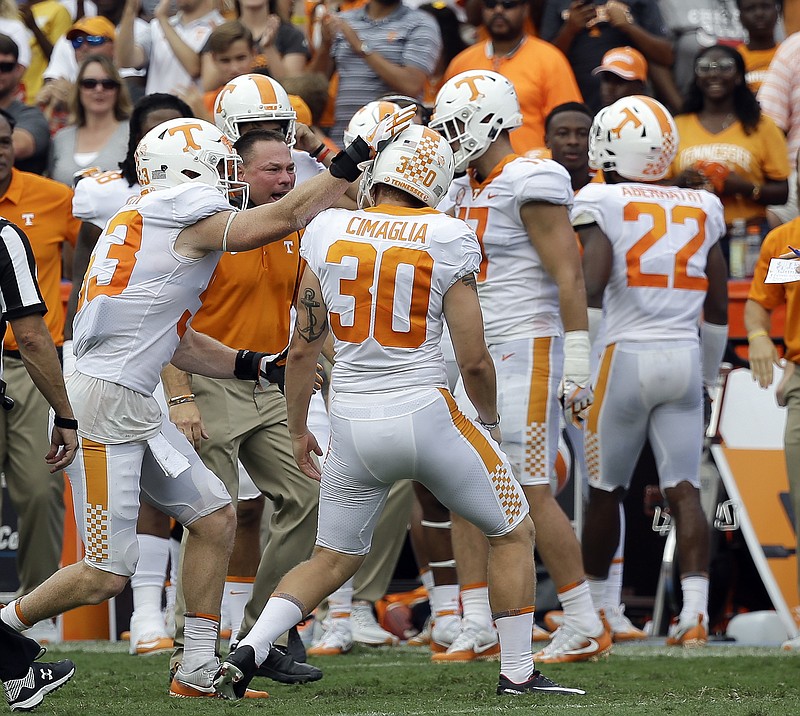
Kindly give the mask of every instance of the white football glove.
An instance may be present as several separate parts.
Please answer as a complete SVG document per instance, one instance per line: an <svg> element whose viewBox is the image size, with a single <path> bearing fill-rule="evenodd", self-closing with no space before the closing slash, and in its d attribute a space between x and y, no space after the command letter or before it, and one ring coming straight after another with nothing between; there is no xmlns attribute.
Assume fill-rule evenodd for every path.
<svg viewBox="0 0 800 716"><path fill-rule="evenodd" d="M570 380L565 378L561 383L559 387L559 397L564 413L565 419L576 427L581 428L587 417L589 408L593 402L594 394L591 386L582 386Z"/></svg>
<svg viewBox="0 0 800 716"><path fill-rule="evenodd" d="M386 117L382 120L368 133L363 137L366 142L375 153L379 152L401 132L412 124L417 112L416 106L411 105Z"/></svg>
<svg viewBox="0 0 800 716"><path fill-rule="evenodd" d="M285 385L285 372L288 353L288 347L278 354L263 354L259 360L258 379L258 384L261 389L266 389L271 384L276 384L281 392L284 393Z"/></svg>
<svg viewBox="0 0 800 716"><path fill-rule="evenodd" d="M559 388L559 398L561 402L566 420L577 427L581 427L587 416L589 407L593 401L593 392L590 382L590 362L589 358L590 346L588 332L582 330L566 331L564 342L564 375Z"/></svg>

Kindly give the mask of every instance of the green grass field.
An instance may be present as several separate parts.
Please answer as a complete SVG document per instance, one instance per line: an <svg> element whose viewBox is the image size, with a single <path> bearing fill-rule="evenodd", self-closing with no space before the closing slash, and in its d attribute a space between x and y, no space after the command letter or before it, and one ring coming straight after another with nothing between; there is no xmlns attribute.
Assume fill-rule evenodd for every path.
<svg viewBox="0 0 800 716"><path fill-rule="evenodd" d="M495 693L499 664L490 662L456 665L432 665L426 651L409 647L371 649L358 646L348 655L313 660L326 673L322 681L302 686L285 686L263 679L255 679L252 686L270 691L270 699L233 703L214 700L180 700L167 697L167 656L131 657L125 652L126 644L75 643L54 646L45 658L71 658L77 663L77 674L69 684L45 700L38 713L64 715L153 716L182 712L203 716L237 709L289 716L421 716L447 714L524 714L534 707L541 714L574 714L584 712L601 715L779 716L800 714L800 655L782 653L776 648L750 648L713 645L701 650L681 651L654 645L617 646L609 659L596 663L549 666L542 671L563 684L585 688L587 696L496 697Z"/></svg>

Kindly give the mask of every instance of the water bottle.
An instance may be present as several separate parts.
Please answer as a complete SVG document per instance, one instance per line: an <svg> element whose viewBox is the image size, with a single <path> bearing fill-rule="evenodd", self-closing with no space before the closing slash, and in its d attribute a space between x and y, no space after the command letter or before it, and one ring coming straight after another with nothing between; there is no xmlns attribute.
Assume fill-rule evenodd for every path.
<svg viewBox="0 0 800 716"><path fill-rule="evenodd" d="M758 225L747 226L745 260L745 272L747 278L753 278L755 267L759 257L762 240L761 232Z"/></svg>
<svg viewBox="0 0 800 716"><path fill-rule="evenodd" d="M731 278L742 279L746 276L747 225L745 218L734 219L729 235L729 273Z"/></svg>

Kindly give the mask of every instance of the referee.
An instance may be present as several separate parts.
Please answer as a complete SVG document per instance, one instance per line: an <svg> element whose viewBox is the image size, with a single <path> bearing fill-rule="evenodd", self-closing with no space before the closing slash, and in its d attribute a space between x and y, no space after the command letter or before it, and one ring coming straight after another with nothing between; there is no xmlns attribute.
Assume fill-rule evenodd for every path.
<svg viewBox="0 0 800 716"><path fill-rule="evenodd" d="M77 424L68 399L56 350L43 318L47 310L38 287L33 253L27 237L18 227L0 217L0 336L5 334L6 322L11 324L18 342L21 357L32 380L56 413L52 431L50 450L44 458L54 472L63 469L73 461L77 447ZM45 695L57 689L71 678L75 670L74 664L67 660L52 663L34 662L45 651L35 642L0 623L0 679L3 683L7 702L12 710L29 710L41 703ZM5 394L5 384L2 380L2 348L0 344L0 403L5 411L13 409L13 397Z"/></svg>

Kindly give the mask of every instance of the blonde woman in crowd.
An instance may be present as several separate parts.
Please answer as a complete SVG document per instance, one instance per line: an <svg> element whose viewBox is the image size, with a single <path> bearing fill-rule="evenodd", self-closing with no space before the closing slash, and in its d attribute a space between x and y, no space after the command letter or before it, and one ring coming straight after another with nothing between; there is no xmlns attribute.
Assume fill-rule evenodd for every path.
<svg viewBox="0 0 800 716"><path fill-rule="evenodd" d="M80 66L77 80L73 89L70 101L72 123L58 132L54 138L50 167L50 175L53 179L72 186L75 173L90 167L97 167L101 170L114 170L125 157L128 139L128 120L131 110L131 104L127 91L113 62L106 57L98 55L89 55Z"/></svg>

